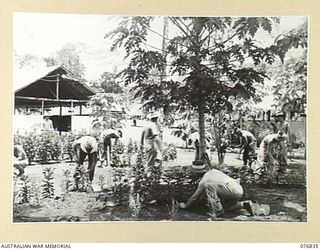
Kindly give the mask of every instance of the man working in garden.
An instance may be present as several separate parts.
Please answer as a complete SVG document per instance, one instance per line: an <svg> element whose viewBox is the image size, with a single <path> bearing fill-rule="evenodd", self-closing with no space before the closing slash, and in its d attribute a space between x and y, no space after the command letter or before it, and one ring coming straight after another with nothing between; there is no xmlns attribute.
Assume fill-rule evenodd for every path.
<svg viewBox="0 0 320 250"><path fill-rule="evenodd" d="M284 145L282 144L286 141L287 137L282 131L280 131L276 134L271 134L266 136L262 141L259 147L258 156L258 162L259 167L254 170L255 174L260 175L261 175L263 171L267 171L270 180L278 173L278 169L276 168L277 164L281 164L281 157L279 162L279 146Z"/></svg>
<svg viewBox="0 0 320 250"><path fill-rule="evenodd" d="M79 186L78 188L79 181L82 176L82 170L81 168L87 155L88 155L88 160L89 160L87 169L86 174L88 174L88 180L89 184L91 184L94 177L95 165L96 167L97 159L97 154L98 146L97 142L95 138L90 136L84 136L79 139L73 142L72 146L73 152L75 159L75 161L77 164L76 170L74 175L75 183L75 189L78 190Z"/></svg>
<svg viewBox="0 0 320 250"><path fill-rule="evenodd" d="M221 216L228 211L236 211L241 209L245 209L252 215L256 215L261 213L261 209L259 205L254 203L249 200L239 202L243 195L243 189L241 185L234 179L223 173L223 172L216 169L212 169L208 171L206 167L200 169L195 169L191 168L191 172L195 174L204 175L199 183L197 189L194 193L189 199L186 204L180 202L179 207L183 209L187 209L198 201L199 201L204 197L206 197L210 208L210 214L213 218ZM264 211L265 216L270 211Z"/></svg>
<svg viewBox="0 0 320 250"><path fill-rule="evenodd" d="M239 156L243 150L243 163L245 168L247 168L251 169L251 166L254 159L254 157L256 146L256 139L252 133L248 131L244 130L242 130L238 127L236 127L234 131L234 133L238 135L241 139L241 142L239 154Z"/></svg>
<svg viewBox="0 0 320 250"><path fill-rule="evenodd" d="M151 168L155 166L160 168L162 164L162 148L161 135L160 131L159 126L157 123L159 115L157 113L153 113L150 117L152 124L144 128L144 129L141 136L141 147L145 149L146 150L147 160L147 167L146 171L148 172Z"/></svg>
<svg viewBox="0 0 320 250"><path fill-rule="evenodd" d="M112 163L111 159L112 145L117 143L118 139L122 137L122 132L119 130L117 131L113 129L107 129L104 133L103 146L104 150L104 154L103 154L106 158L107 162L107 166L110 166ZM114 143L111 141L114 140Z"/></svg>
<svg viewBox="0 0 320 250"><path fill-rule="evenodd" d="M23 175L25 171L24 170L27 165L28 165L28 161L27 156L22 146L18 145L14 145L14 161L13 159L14 168L20 172L17 175L16 173L16 177L19 177Z"/></svg>

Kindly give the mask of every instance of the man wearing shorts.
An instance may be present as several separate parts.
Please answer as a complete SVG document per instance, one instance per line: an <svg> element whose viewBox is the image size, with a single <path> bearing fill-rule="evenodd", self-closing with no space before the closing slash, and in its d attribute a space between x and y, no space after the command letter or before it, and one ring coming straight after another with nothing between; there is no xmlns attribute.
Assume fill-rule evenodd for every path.
<svg viewBox="0 0 320 250"><path fill-rule="evenodd" d="M78 185L79 180L81 177L81 167L83 164L86 157L87 155L88 157L88 170L87 168L88 180L90 184L91 184L94 177L95 165L96 167L97 159L97 154L98 146L97 142L95 138L90 136L84 136L79 139L75 141L74 142L72 146L73 150L73 152L77 166L75 174L74 174L76 190Z"/></svg>

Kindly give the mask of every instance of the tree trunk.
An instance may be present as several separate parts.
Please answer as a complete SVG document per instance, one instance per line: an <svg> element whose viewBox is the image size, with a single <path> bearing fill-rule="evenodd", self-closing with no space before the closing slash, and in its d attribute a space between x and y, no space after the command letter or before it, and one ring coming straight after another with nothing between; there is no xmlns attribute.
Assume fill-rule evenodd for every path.
<svg viewBox="0 0 320 250"><path fill-rule="evenodd" d="M198 122L199 128L199 144L200 142L199 151L199 160L204 162L205 164L206 156L205 158L206 150L206 145L205 128L205 120L203 106L202 104L200 105L199 106L199 111L198 109L199 118Z"/></svg>
<svg viewBox="0 0 320 250"><path fill-rule="evenodd" d="M221 132L219 128L220 127L221 115L222 114L214 114L213 117L213 126L215 141L215 145L217 150L218 156L219 165L223 164L224 162L224 152L222 152L221 145Z"/></svg>
<svg viewBox="0 0 320 250"><path fill-rule="evenodd" d="M218 120L215 114L213 116L213 130L214 134L215 144L217 150L219 165L222 160L221 157L221 152L220 154L221 150L220 148L221 142L219 134L218 121Z"/></svg>

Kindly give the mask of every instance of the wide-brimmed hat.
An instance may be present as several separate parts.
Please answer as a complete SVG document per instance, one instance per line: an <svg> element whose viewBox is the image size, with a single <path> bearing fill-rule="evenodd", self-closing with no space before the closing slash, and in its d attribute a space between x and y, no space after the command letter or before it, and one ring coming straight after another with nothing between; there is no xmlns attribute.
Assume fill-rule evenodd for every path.
<svg viewBox="0 0 320 250"><path fill-rule="evenodd" d="M285 117L284 116L284 113L282 112L278 112L277 113L276 112L274 116L276 117L281 116Z"/></svg>
<svg viewBox="0 0 320 250"><path fill-rule="evenodd" d="M158 118L159 118L160 115L159 112L154 112L152 113L151 113L149 117L151 118L149 119Z"/></svg>
<svg viewBox="0 0 320 250"><path fill-rule="evenodd" d="M209 169L207 165L203 163L202 164L199 162L194 161L192 165L190 167L190 172L193 173L206 173Z"/></svg>

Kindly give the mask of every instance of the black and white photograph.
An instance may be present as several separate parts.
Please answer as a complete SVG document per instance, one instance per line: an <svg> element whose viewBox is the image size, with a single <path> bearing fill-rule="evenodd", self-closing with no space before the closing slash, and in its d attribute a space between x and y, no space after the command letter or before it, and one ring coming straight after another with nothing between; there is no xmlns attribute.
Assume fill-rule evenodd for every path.
<svg viewBox="0 0 320 250"><path fill-rule="evenodd" d="M12 186L12 223L95 223L151 221L163 222L182 221L267 223L272 222L308 223L307 166L307 101L309 16L185 16L78 14L15 12L13 16L13 77Z"/></svg>

